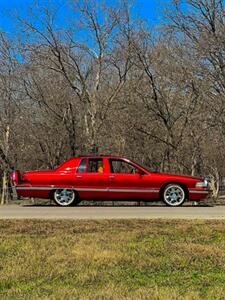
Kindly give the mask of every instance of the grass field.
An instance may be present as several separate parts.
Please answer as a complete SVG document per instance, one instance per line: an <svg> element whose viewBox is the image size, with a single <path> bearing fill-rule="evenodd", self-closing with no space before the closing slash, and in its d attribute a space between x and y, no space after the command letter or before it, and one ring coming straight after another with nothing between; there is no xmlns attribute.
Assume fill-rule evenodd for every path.
<svg viewBox="0 0 225 300"><path fill-rule="evenodd" d="M2 221L0 223L0 299L167 299L225 299L225 221L172 221L162 220L90 221Z"/></svg>

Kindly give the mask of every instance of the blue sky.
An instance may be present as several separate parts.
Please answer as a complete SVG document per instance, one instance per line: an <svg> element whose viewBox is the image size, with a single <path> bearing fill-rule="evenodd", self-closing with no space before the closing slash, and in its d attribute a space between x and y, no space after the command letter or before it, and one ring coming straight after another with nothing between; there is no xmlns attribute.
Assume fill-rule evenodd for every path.
<svg viewBox="0 0 225 300"><path fill-rule="evenodd" d="M12 14L18 12L21 16L26 16L27 10L28 7L35 3L35 0L0 0L0 28L6 32L10 34L14 32L15 28L15 23L14 25L10 16ZM134 13L138 16L140 16L148 21L151 26L160 22L160 20L162 17L162 10L165 4L169 2L169 0L134 0L135 4ZM46 1L46 0L39 0L38 2L43 5ZM112 1L114 0L109 0Z"/></svg>

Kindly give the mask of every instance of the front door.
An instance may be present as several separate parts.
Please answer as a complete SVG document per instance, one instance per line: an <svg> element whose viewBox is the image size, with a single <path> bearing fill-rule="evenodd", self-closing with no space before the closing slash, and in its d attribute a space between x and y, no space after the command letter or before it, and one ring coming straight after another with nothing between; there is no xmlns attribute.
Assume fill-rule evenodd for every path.
<svg viewBox="0 0 225 300"><path fill-rule="evenodd" d="M149 188L149 176L142 171L136 166L131 163L126 161L122 159L109 159L110 170L109 181L109 195L110 199L121 199L133 200L146 199L150 199L151 192Z"/></svg>

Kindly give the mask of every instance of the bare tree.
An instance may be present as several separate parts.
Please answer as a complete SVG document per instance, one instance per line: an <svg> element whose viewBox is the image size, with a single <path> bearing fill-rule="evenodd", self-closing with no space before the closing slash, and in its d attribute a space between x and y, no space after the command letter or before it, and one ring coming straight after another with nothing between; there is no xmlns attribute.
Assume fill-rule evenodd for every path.
<svg viewBox="0 0 225 300"><path fill-rule="evenodd" d="M15 52L13 48L12 42L7 38L5 34L1 32L0 35L0 108L1 106L0 115L0 158L1 164L3 168L2 180L2 184L1 205L7 200L8 195L7 191L8 181L8 174L11 169L10 148L10 143L14 124L14 120L16 116L15 110L16 106L15 102L16 86L16 77L17 61L15 57Z"/></svg>
<svg viewBox="0 0 225 300"><path fill-rule="evenodd" d="M58 33L54 25L55 15L48 7L44 7L41 12L41 16L38 20L40 22L37 26L37 18L34 23L28 19L20 19L25 28L33 35L39 46L30 42L29 47L25 46L25 48L32 52L32 59L44 69L53 71L59 74L63 77L64 81L72 90L82 106L83 116L83 123L84 133L86 137L85 142L91 144L98 144L98 133L101 128L108 113L110 107L126 82L127 74L132 65L129 53L129 35L123 33L125 29L121 20L124 14L124 6L120 7L105 7L100 4L97 10L95 2L86 1L71 3L74 13L78 12L80 17L79 24L71 24L69 28ZM79 32L81 29L88 38L88 41L80 37ZM68 105L71 112L74 106L73 101ZM120 59L115 59L115 53Z"/></svg>

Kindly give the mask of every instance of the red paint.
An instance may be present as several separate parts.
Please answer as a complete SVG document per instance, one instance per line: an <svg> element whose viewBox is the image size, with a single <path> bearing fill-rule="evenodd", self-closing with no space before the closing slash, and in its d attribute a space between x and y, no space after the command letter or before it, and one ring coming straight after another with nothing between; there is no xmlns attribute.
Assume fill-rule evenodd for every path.
<svg viewBox="0 0 225 300"><path fill-rule="evenodd" d="M45 198L50 198L53 191L58 188L70 188L76 190L79 194L80 199L93 199L110 200L115 199L143 200L160 199L164 187L170 183L176 183L182 185L188 193L189 200L199 200L205 198L208 194L207 188L196 188L196 182L203 182L203 179L189 176L182 176L170 174L155 173L148 170L136 163L124 158L112 156L91 156L87 157L79 157L70 159L56 169L51 171L39 171L25 172L20 179L19 171L14 171L11 176L11 181L16 188L18 196L24 197ZM110 162L112 160L118 160L129 164L135 168L134 173L126 174L116 173L112 173ZM88 171L88 166L89 160L102 159L103 165L103 173L94 173ZM82 159L86 159L84 166L84 172L77 172L79 166Z"/></svg>

